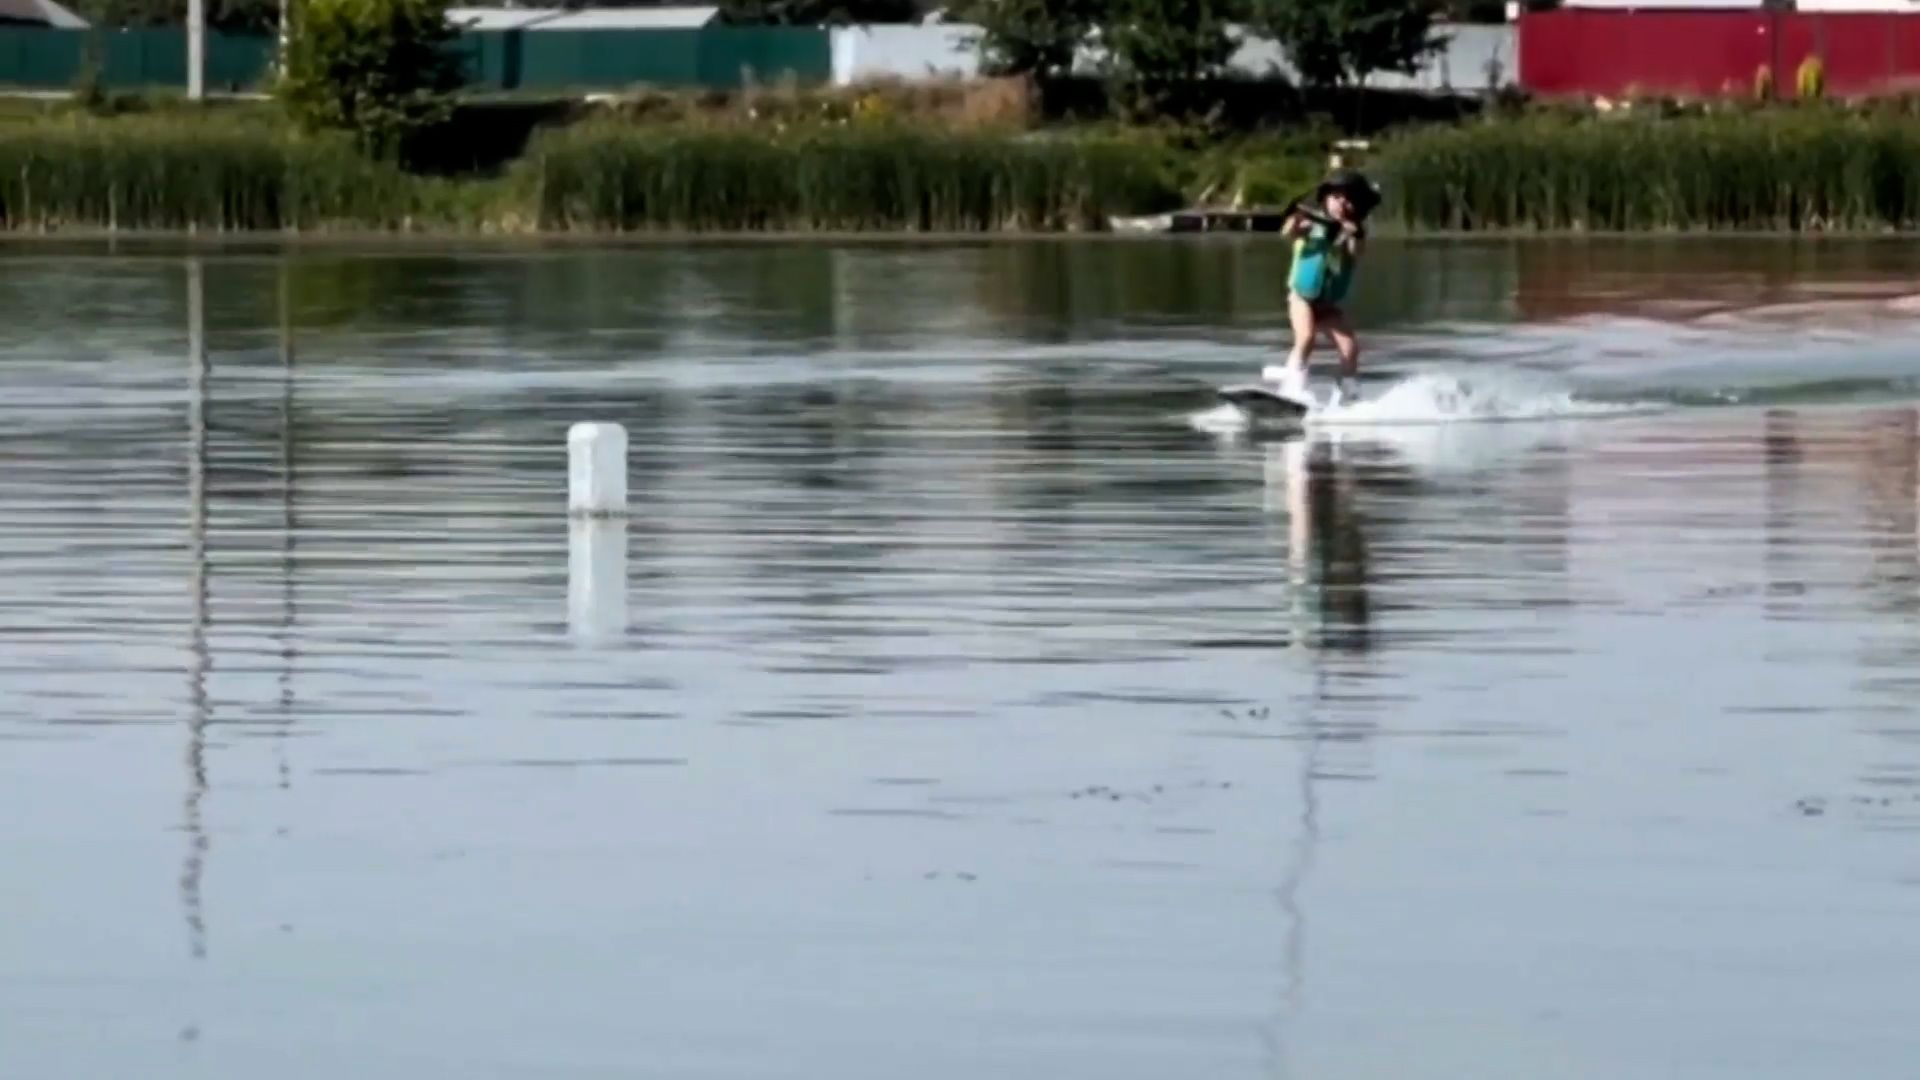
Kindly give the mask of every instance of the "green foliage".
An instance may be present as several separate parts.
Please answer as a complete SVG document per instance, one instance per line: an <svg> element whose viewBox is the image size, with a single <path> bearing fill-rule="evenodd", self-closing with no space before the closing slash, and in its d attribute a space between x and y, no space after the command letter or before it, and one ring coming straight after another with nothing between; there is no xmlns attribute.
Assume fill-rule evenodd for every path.
<svg viewBox="0 0 1920 1080"><path fill-rule="evenodd" d="M1134 114L1185 116L1205 110L1210 98L1204 83L1220 75L1240 44L1234 28L1244 12L1242 0L1108 0L1108 13L1100 28L1110 55L1111 74L1124 109Z"/></svg>
<svg viewBox="0 0 1920 1080"><path fill-rule="evenodd" d="M1085 46L1107 7L1107 0L960 0L951 9L952 16L982 29L978 44L983 72L991 76L1025 75L1047 80L1070 74L1077 50Z"/></svg>
<svg viewBox="0 0 1920 1080"><path fill-rule="evenodd" d="M1221 143L1185 157L1180 184L1190 201L1212 205L1232 205L1250 207L1282 207L1305 195L1325 173L1324 141L1289 133L1284 135L1267 135Z"/></svg>
<svg viewBox="0 0 1920 1080"><path fill-rule="evenodd" d="M1568 120L1544 117L1414 132L1388 142L1369 169L1382 179L1389 200L1384 212L1411 228L1630 231L1848 229L1910 228L1920 222L1920 117L1892 111L1853 114L1821 106L1803 110L1748 110L1677 117Z"/></svg>
<svg viewBox="0 0 1920 1080"><path fill-rule="evenodd" d="M565 230L828 230L983 231L996 229L1089 230L1105 228L1107 215L1167 209L1179 200L1166 179L1159 149L1135 139L1061 138L931 132L901 125L798 128L783 134L729 127L638 128L616 123L592 122L543 134L515 169L514 183L536 209L538 227Z"/></svg>
<svg viewBox="0 0 1920 1080"><path fill-rule="evenodd" d="M83 111L96 113L105 111L110 103L103 77L98 29L89 31L80 66L75 77L71 102Z"/></svg>
<svg viewBox="0 0 1920 1080"><path fill-rule="evenodd" d="M342 137L304 138L257 123L149 116L110 120L76 119L0 130L0 230L88 227L131 230L248 230L336 226L388 227L403 223L412 212L411 183L399 170L369 161Z"/></svg>
<svg viewBox="0 0 1920 1080"><path fill-rule="evenodd" d="M453 92L464 83L461 60L451 47L458 34L446 19L447 0L299 0L291 23L285 68L275 92L298 124L307 131L338 130L352 133L366 150L379 157L397 156L410 138L451 116Z"/></svg>
<svg viewBox="0 0 1920 1080"><path fill-rule="evenodd" d="M844 116L749 120L714 114L640 124L613 115L544 131L500 181L424 178L366 156L350 134L298 134L271 105L171 106L157 102L106 120L64 103L20 102L0 112L0 231L87 228L208 231L297 229L885 231L1099 230L1113 214L1155 213L1194 201L1272 206L1301 194L1323 170L1325 132L1306 128L1233 141L1200 141L1182 129L1044 135L1013 128L953 129L917 112L861 107ZM1920 106L1886 100L1853 108L1818 101L1771 109L1731 102L1703 111L1589 115L1565 110L1408 131L1389 138L1365 164L1388 196L1380 218L1412 229L1625 231L1724 230L1879 230L1920 228Z"/></svg>
<svg viewBox="0 0 1920 1080"><path fill-rule="evenodd" d="M94 26L110 28L183 25L187 20L188 0L82 0L71 6ZM226 32L268 34L277 32L280 0L205 0L206 21L210 29Z"/></svg>
<svg viewBox="0 0 1920 1080"><path fill-rule="evenodd" d="M1440 9L1439 0L1253 0L1250 25L1283 46L1304 83L1319 88L1359 85L1373 71L1415 72L1423 58L1444 45L1433 33L1433 23Z"/></svg>
<svg viewBox="0 0 1920 1080"><path fill-rule="evenodd" d="M1438 8L1438 14L1448 22L1459 24L1479 24L1498 25L1507 23L1506 0L1442 0ZM1536 1L1525 6L1532 8L1540 6Z"/></svg>
<svg viewBox="0 0 1920 1080"><path fill-rule="evenodd" d="M729 25L831 26L865 24L898 24L918 21L921 13L917 0L720 0L718 20Z"/></svg>

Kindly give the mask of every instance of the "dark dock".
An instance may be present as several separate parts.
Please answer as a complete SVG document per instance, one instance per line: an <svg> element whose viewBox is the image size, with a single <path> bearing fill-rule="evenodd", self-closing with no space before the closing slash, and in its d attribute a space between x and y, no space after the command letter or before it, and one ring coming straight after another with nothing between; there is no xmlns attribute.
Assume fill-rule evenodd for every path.
<svg viewBox="0 0 1920 1080"><path fill-rule="evenodd" d="M1280 208L1193 208L1156 215L1116 216L1110 219L1110 226L1117 232L1172 233L1252 232L1279 232L1288 213Z"/></svg>

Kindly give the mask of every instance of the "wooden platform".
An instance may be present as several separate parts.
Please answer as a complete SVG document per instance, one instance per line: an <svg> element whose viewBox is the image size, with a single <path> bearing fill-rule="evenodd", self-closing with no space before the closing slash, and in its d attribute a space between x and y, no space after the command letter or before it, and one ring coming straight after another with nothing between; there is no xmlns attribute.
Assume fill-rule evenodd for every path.
<svg viewBox="0 0 1920 1080"><path fill-rule="evenodd" d="M1288 212L1277 208L1217 209L1196 208L1155 215L1129 216L1112 216L1109 222L1114 232L1153 233L1270 232L1278 232L1284 223Z"/></svg>

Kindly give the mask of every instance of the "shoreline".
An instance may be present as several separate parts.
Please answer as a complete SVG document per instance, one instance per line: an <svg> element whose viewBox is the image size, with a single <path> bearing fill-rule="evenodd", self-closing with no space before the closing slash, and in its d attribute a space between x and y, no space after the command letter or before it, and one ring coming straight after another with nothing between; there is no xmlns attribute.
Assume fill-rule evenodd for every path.
<svg viewBox="0 0 1920 1080"><path fill-rule="evenodd" d="M1300 138L1274 134L1193 146L1153 129L1094 126L1043 132L1011 127L945 130L909 123L636 122L607 115L544 130L495 174L440 174L368 158L345 137L295 138L289 129L263 143L257 125L125 118L78 124L32 124L0 137L0 242L14 251L59 244L220 249L369 247L516 250L767 244L905 246L1276 237L1277 211L1325 170ZM1911 240L1920 226L1920 118L1821 111L1573 123L1547 114L1412 130L1366 151L1356 163L1381 181L1387 199L1371 226L1375 240L1396 243L1642 242Z"/></svg>
<svg viewBox="0 0 1920 1080"><path fill-rule="evenodd" d="M457 229L406 231L349 228L298 234L293 231L114 231L110 229L64 229L46 232L0 230L0 258L29 258L43 254L161 258L183 254L275 254L279 252L367 252L374 254L487 254L519 256L588 250L650 250L654 248L767 248L771 246L850 248L989 248L1038 244L1163 244L1167 246L1216 246L1220 244L1285 244L1278 233L1126 233L1122 231L990 231L986 233L915 233L911 231L685 231L494 233ZM1491 231L1410 231L1378 229L1372 240L1401 247L1553 244L1576 249L1583 244L1700 244L1717 241L1815 248L1824 244L1913 244L1920 231L1653 231Z"/></svg>
<svg viewBox="0 0 1920 1080"><path fill-rule="evenodd" d="M78 227L47 230L0 228L0 254L64 246L111 249L122 246L176 250L258 250L347 248L524 250L548 249L820 245L891 247L913 246L968 247L1042 243L1216 244L1226 242L1285 244L1277 233L1239 230L1176 233L1117 230L1042 230L930 231L896 230L615 230L491 231L472 229L396 229L252 230L124 229ZM1914 243L1920 230L1554 230L1521 229L1441 230L1376 227L1372 240L1412 245L1550 242L1683 243L1727 241L1807 244L1885 242Z"/></svg>

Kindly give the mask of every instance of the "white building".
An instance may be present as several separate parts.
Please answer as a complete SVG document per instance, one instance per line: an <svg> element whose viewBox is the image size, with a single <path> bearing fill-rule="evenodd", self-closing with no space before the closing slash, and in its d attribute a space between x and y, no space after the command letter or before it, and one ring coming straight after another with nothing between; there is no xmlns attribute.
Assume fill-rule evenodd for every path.
<svg viewBox="0 0 1920 1080"><path fill-rule="evenodd" d="M50 27L56 29L85 29L90 25L86 20L53 0L0 0L0 25L21 25Z"/></svg>

